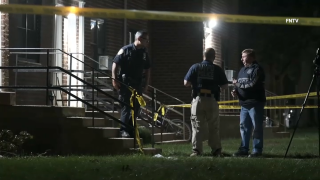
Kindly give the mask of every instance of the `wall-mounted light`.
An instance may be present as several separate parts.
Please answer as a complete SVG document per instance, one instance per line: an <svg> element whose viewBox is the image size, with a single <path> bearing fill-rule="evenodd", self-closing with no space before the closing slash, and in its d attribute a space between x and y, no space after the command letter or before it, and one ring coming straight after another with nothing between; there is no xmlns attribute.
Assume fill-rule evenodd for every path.
<svg viewBox="0 0 320 180"><path fill-rule="evenodd" d="M205 33L207 33L211 34L213 30L214 29L215 29L218 23L217 19L213 18L211 19L210 19L207 21L205 21L203 22L204 26Z"/></svg>
<svg viewBox="0 0 320 180"><path fill-rule="evenodd" d="M217 20L215 19L210 19L208 22L208 28L212 28L216 27L217 23Z"/></svg>
<svg viewBox="0 0 320 180"><path fill-rule="evenodd" d="M77 16L73 13L69 13L67 17L69 18L67 19L71 18L75 18Z"/></svg>

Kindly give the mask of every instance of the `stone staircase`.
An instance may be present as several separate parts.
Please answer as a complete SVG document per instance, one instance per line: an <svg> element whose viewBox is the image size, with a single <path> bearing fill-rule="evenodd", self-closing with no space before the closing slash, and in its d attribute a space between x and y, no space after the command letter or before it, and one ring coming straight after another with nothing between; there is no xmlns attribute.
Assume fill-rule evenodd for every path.
<svg viewBox="0 0 320 180"><path fill-rule="evenodd" d="M31 105L29 106L16 105L15 100L16 97L14 92L0 92L1 119L0 124L1 129L8 129L15 132L26 131L33 135L32 146L30 146L28 150L36 153L38 150L40 154L45 149L50 149L55 154L67 155L70 154L79 154L102 155L119 154L132 153L137 151L138 145L135 146L133 138L123 138L119 137L119 127L112 127L113 122L109 119L95 117L95 120L91 117L87 117L84 108L70 107L42 106ZM144 148L144 154L156 154L161 153L161 149L153 148ZM117 118L119 117L119 113L113 115ZM143 146L143 139L140 140Z"/></svg>
<svg viewBox="0 0 320 180"><path fill-rule="evenodd" d="M101 93L94 91L95 106L109 114L119 120L120 118L120 106L118 102L107 96ZM94 123L89 123L93 125L91 126L102 128L119 128L120 124L110 119L99 112L95 111L92 112L92 110L90 107L86 107L85 117L87 117L86 119L92 118L93 114L95 119ZM182 140L176 136L175 132L166 132L164 129L161 134L161 128L157 127L154 127L154 140L156 144L169 143L189 143L189 140ZM100 74L94 78L95 85L102 86L102 90L107 93L117 98L118 96L117 91L114 91L112 85L111 78L110 78L103 74ZM137 119L137 124L150 130L151 132L152 128L150 120L143 119L139 116ZM88 89L84 91L84 99L92 99L92 89ZM89 83L93 83L92 79L91 72L85 73L89 76L83 78ZM87 101L91 104L93 102ZM150 113L151 111L149 108L148 110ZM145 101L147 99L144 97Z"/></svg>
<svg viewBox="0 0 320 180"><path fill-rule="evenodd" d="M85 114L86 117L83 118L83 125L84 127L93 128L99 128L107 130L113 131L113 133L114 137L118 137L119 135L120 124L110 119L109 119L99 112L95 111L94 112L94 119L93 121L92 115L92 111L86 111ZM177 138L175 133L171 132L162 132L161 134L161 128L157 127L154 127L154 140L155 144L159 144L166 143L166 144L171 143L187 143L189 142L185 140L181 140ZM149 129L151 133L152 132L152 128L149 123L145 121L140 118L137 118L137 123L139 127L143 127ZM120 119L120 112L116 111L105 111L109 114L113 116L118 119Z"/></svg>

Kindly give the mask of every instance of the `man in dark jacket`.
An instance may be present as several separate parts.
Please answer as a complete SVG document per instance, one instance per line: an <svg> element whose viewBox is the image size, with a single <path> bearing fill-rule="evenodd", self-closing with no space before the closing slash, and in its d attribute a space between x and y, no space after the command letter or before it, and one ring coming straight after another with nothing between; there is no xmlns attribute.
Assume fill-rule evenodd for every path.
<svg viewBox="0 0 320 180"><path fill-rule="evenodd" d="M131 92L126 86L121 86L119 81L137 90L138 95L142 95L143 91L147 92L150 76L150 61L148 53L146 48L149 43L149 32L142 30L135 33L135 39L134 43L125 46L120 49L115 57L113 61L112 70L113 86L119 93L119 99L127 104L130 104ZM126 105L121 105L121 117L120 119L122 122L133 126L132 120L131 107ZM120 130L120 135L125 138L134 137L134 130L130 129L123 125L121 125ZM135 106L134 115L138 114L140 107L139 103L135 103L138 105ZM144 83L144 90L142 90L142 86L143 74L145 74L146 79Z"/></svg>
<svg viewBox="0 0 320 180"><path fill-rule="evenodd" d="M233 97L238 97L241 108L240 117L240 131L242 140L241 145L236 153L232 154L235 156L248 156L249 148L249 144L252 133L252 129L254 129L253 136L253 148L252 152L248 157L256 157L262 155L263 145L263 131L264 109L265 104L266 100L264 83L265 79L265 74L263 68L259 65L255 59L255 51L252 49L246 49L242 51L242 57L241 61L243 62L244 66L239 72L238 79L233 81L235 88L232 92Z"/></svg>
<svg viewBox="0 0 320 180"><path fill-rule="evenodd" d="M189 156L197 156L203 154L203 135L205 130L207 129L209 134L208 137L208 144L211 148L212 155L216 157L220 157L222 149L221 144L220 133L220 129L219 106L217 102L220 100L220 88L224 89L228 87L228 81L226 75L222 69L222 68L214 64L213 63L215 59L215 50L212 48L206 48L204 55L204 59L201 63L197 63L191 66L184 79L184 85L188 87L191 86L192 88L191 117L192 131L192 147L193 153Z"/></svg>

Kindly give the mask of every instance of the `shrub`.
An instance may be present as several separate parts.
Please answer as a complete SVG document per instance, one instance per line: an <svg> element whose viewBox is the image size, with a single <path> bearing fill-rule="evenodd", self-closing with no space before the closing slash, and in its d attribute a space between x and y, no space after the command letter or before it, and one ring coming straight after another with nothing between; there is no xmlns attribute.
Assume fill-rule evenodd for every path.
<svg viewBox="0 0 320 180"><path fill-rule="evenodd" d="M151 131L147 128L143 126L139 126L138 129L140 137L141 138L143 139L143 144L150 144L152 139L151 136Z"/></svg>
<svg viewBox="0 0 320 180"><path fill-rule="evenodd" d="M12 131L8 130L2 130L0 133L0 154L3 155L8 155L13 156L18 154L22 149L22 145L28 140L33 138L29 133L25 131L21 131L18 135L14 135L14 134Z"/></svg>

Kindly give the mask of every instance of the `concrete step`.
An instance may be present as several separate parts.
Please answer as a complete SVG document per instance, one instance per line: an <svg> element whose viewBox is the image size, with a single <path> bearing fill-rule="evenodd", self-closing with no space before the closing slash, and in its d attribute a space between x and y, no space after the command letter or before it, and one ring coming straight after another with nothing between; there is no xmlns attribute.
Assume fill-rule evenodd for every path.
<svg viewBox="0 0 320 180"><path fill-rule="evenodd" d="M14 92L0 92L0 105L16 105L16 93Z"/></svg>
<svg viewBox="0 0 320 180"><path fill-rule="evenodd" d="M89 88L85 89L72 89L72 91L81 91L89 93L88 94L92 92L93 91L94 91L96 95L97 91L98 93L100 92L95 89ZM102 88L99 90L103 90L101 91L108 93L113 92L113 89L106 88Z"/></svg>
<svg viewBox="0 0 320 180"><path fill-rule="evenodd" d="M177 140L175 139L176 137L175 133L162 133L162 141L166 141ZM157 142L161 142L161 133L155 133L154 136L154 141Z"/></svg>
<svg viewBox="0 0 320 180"><path fill-rule="evenodd" d="M106 126L105 119L103 118L94 118L94 124L93 121L92 117L70 117L67 119L72 119L76 121L84 127L104 127Z"/></svg>
<svg viewBox="0 0 320 180"><path fill-rule="evenodd" d="M117 147L130 148L134 148L134 138L125 138L117 137L115 138L108 138L108 142L109 141L114 145L119 146ZM143 140L144 139L140 138L140 141L143 146ZM136 142L136 148L138 148L138 144Z"/></svg>
<svg viewBox="0 0 320 180"><path fill-rule="evenodd" d="M93 112L92 114L92 111L85 111L85 116L88 117L92 117L92 115L94 112L94 117L101 118L105 118L109 119L110 118L106 116L98 111L93 111ZM116 119L120 119L120 113L117 111L103 111L106 113L116 118Z"/></svg>
<svg viewBox="0 0 320 180"><path fill-rule="evenodd" d="M290 133L288 132L278 131L279 129L279 127L265 127L264 130L264 139L277 138L286 138L290 137Z"/></svg>
<svg viewBox="0 0 320 180"><path fill-rule="evenodd" d="M263 135L264 139L268 139L273 138L273 136L274 132L272 127L264 127L263 131ZM253 132L252 130L252 134L253 136Z"/></svg>
<svg viewBox="0 0 320 180"><path fill-rule="evenodd" d="M87 128L92 129L96 131L99 131L104 138L116 138L120 136L119 129L120 131L120 128L110 127L89 127Z"/></svg>
<svg viewBox="0 0 320 180"><path fill-rule="evenodd" d="M110 100L111 101L110 97L109 99L107 98L100 98L100 99L105 101L106 102L100 102L95 100L93 104L96 105L103 105L101 106L105 105L112 106L114 105L116 108L120 103L116 101L112 102L114 103L106 101L107 100ZM90 104L92 104L92 99L88 99L87 102Z"/></svg>
<svg viewBox="0 0 320 180"><path fill-rule="evenodd" d="M104 75L103 76L99 77L101 76L96 77L96 76L93 78L103 79L101 80L107 79L111 79L111 78ZM92 77L90 76L86 76L88 77L84 77L84 79L92 79Z"/></svg>
<svg viewBox="0 0 320 180"><path fill-rule="evenodd" d="M161 129L156 127L154 127L154 133L156 134L157 133L161 133ZM152 127L145 127L149 129L152 134ZM164 130L163 133L165 132Z"/></svg>
<svg viewBox="0 0 320 180"><path fill-rule="evenodd" d="M149 123L139 118L136 119L136 120L139 125L142 126L148 127L149 125Z"/></svg>
<svg viewBox="0 0 320 180"><path fill-rule="evenodd" d="M290 132L275 132L274 135L275 138L290 138L291 134Z"/></svg>
<svg viewBox="0 0 320 180"><path fill-rule="evenodd" d="M78 119L84 123L81 124L85 127L120 127L120 123L117 122L111 119L107 119L98 117L94 117L94 119L91 117L72 117L70 118L74 118ZM156 127L154 127L154 132L157 133L161 133L161 129ZM137 121L137 122L139 124L137 125L147 127L143 125L145 124L141 124L142 121ZM148 128L152 133L152 127L148 127ZM93 122L94 120L94 124Z"/></svg>
<svg viewBox="0 0 320 180"><path fill-rule="evenodd" d="M118 122L115 122L117 121L101 118L99 118L95 117L94 119L91 117L69 117L68 120L73 120L72 124L83 127L120 127Z"/></svg>
<svg viewBox="0 0 320 180"><path fill-rule="evenodd" d="M166 141L158 142L160 141L156 142L154 143L156 144L186 144L191 143L189 141L185 140L172 140L170 141Z"/></svg>

